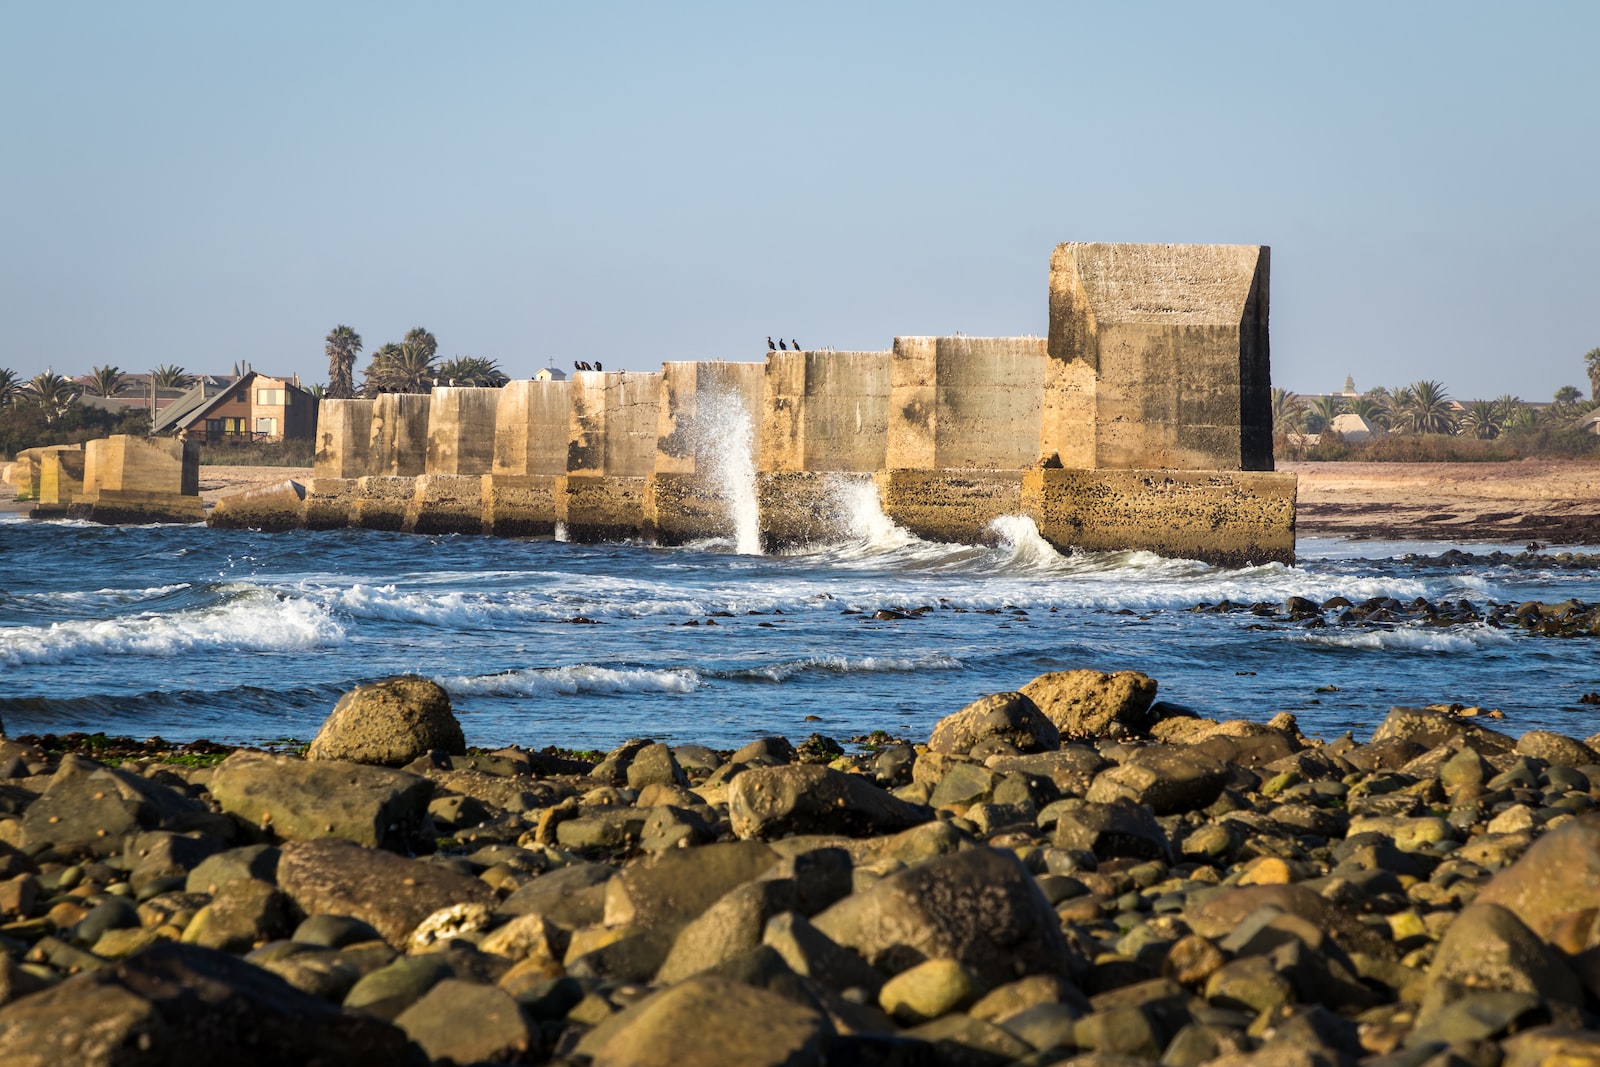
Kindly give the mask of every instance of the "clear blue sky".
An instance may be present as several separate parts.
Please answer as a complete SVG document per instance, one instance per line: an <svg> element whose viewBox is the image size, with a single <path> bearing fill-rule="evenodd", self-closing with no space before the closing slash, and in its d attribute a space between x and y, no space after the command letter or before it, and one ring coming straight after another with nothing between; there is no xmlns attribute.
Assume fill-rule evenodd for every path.
<svg viewBox="0 0 1600 1067"><path fill-rule="evenodd" d="M1581 356L1600 341L1600 4L804 4L12 3L0 18L0 316L0 367L82 373L95 363L227 372L234 362L325 381L324 335L338 322L354 326L371 349L423 324L439 337L441 354L492 357L516 377L582 357L616 369L651 369L665 359L761 359L769 332L819 347L884 349L895 334L1045 334L1048 254L1064 240L1271 244L1274 383L1304 392L1440 378L1460 398L1513 393L1540 400L1568 382L1588 391Z"/></svg>

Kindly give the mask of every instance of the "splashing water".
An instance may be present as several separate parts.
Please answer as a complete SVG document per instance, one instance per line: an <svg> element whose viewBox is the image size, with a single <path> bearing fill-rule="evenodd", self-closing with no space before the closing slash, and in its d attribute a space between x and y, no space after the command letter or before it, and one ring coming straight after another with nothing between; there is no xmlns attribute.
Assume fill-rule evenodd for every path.
<svg viewBox="0 0 1600 1067"><path fill-rule="evenodd" d="M698 397L696 424L703 452L709 462L708 474L717 486L728 510L736 553L748 555L762 555L752 417L741 394L729 391Z"/></svg>
<svg viewBox="0 0 1600 1067"><path fill-rule="evenodd" d="M843 528L852 538L862 542L863 546L874 551L889 551L910 546L918 542L918 538L892 520L883 510L876 485L871 479L854 479L839 478L831 480L831 494Z"/></svg>

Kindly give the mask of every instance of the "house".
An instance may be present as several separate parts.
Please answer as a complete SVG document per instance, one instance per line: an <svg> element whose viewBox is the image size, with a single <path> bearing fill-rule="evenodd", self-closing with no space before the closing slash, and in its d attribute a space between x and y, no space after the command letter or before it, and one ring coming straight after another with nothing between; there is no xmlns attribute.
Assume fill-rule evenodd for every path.
<svg viewBox="0 0 1600 1067"><path fill-rule="evenodd" d="M567 380L568 376L565 371L552 367L545 367L536 372L532 380L537 381L554 381L558 382Z"/></svg>
<svg viewBox="0 0 1600 1067"><path fill-rule="evenodd" d="M1596 409L1578 420L1573 424L1575 429L1584 432L1600 435L1600 409Z"/></svg>
<svg viewBox="0 0 1600 1067"><path fill-rule="evenodd" d="M171 434L204 443L258 440L311 440L315 433L317 402L311 393L299 385L298 376L280 379L251 370L225 385L215 379L203 380L159 412L150 430L154 434Z"/></svg>
<svg viewBox="0 0 1600 1067"><path fill-rule="evenodd" d="M1334 417L1330 425L1331 430L1338 433L1349 443L1358 443L1372 437L1377 432L1372 425L1360 416L1352 413L1343 413Z"/></svg>

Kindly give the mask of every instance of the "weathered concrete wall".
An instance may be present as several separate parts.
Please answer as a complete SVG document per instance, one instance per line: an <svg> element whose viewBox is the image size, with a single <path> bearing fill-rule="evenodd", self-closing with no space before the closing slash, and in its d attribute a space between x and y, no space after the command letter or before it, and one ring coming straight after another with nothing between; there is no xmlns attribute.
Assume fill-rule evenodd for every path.
<svg viewBox="0 0 1600 1067"><path fill-rule="evenodd" d="M1033 518L1043 537L1058 549L1113 550L1137 549L1231 566L1294 561L1296 476L1265 472L1184 471L1166 470L1098 471L1047 469L1026 472L1022 488L1022 510Z"/></svg>
<svg viewBox="0 0 1600 1067"><path fill-rule="evenodd" d="M38 460L38 485L37 498L41 507L64 509L78 502L83 497L86 455L80 448L44 448Z"/></svg>
<svg viewBox="0 0 1600 1067"><path fill-rule="evenodd" d="M1066 468L1268 470L1272 469L1268 324L1269 298L1269 250L1263 246L1064 244L1057 247L1051 259L1049 358L1042 451L1057 454Z"/></svg>
<svg viewBox="0 0 1600 1067"><path fill-rule="evenodd" d="M408 531L417 487L417 479L409 476L372 475L357 479L357 494L348 524L361 528L391 531Z"/></svg>
<svg viewBox="0 0 1600 1067"><path fill-rule="evenodd" d="M886 464L891 352L838 352L770 353L766 366L759 468L762 472L831 471L874 472Z"/></svg>
<svg viewBox="0 0 1600 1067"><path fill-rule="evenodd" d="M41 466L44 457L50 453L62 451L84 451L81 444L68 445L43 446L22 450L17 453L12 468L12 480L16 488L16 498L20 500L38 500L41 492Z"/></svg>
<svg viewBox="0 0 1600 1067"><path fill-rule="evenodd" d="M428 415L428 432L425 467L428 474L478 477L491 471L493 465L497 426L497 412L502 392L496 388L460 387L438 387L432 392Z"/></svg>
<svg viewBox="0 0 1600 1067"><path fill-rule="evenodd" d="M199 445L174 438L155 438L127 435L117 435L88 442L84 450L83 488L80 499L65 510L72 517L110 524L130 524L160 522L184 523L202 521L204 514L198 491ZM35 518L54 517L48 510L35 512Z"/></svg>
<svg viewBox="0 0 1600 1067"><path fill-rule="evenodd" d="M836 543L859 535L854 508L853 492L863 488L875 495L874 475L866 472L812 471L759 472L757 480L761 536L764 550Z"/></svg>
<svg viewBox="0 0 1600 1067"><path fill-rule="evenodd" d="M207 515L207 525L216 528L280 531L300 528L307 525L306 506L307 489L291 478L274 485L248 490L219 499Z"/></svg>
<svg viewBox="0 0 1600 1067"><path fill-rule="evenodd" d="M941 469L937 470L896 469L878 472L875 477L882 509L894 522L925 540L970 544L984 543L994 539L989 525L1000 516L1021 513L1024 470Z"/></svg>
<svg viewBox="0 0 1600 1067"><path fill-rule="evenodd" d="M749 522L755 524L755 475L759 454L765 369L762 364L706 361L664 363L659 397L657 445L646 516L658 542L671 545L709 536L737 536L741 505L750 507Z"/></svg>
<svg viewBox="0 0 1600 1067"><path fill-rule="evenodd" d="M485 532L502 537L548 536L554 533L559 511L558 497L565 491L566 475L524 474L492 474L483 477L483 527Z"/></svg>
<svg viewBox="0 0 1600 1067"><path fill-rule="evenodd" d="M314 477L307 482L304 504L306 528L314 530L337 529L353 525L360 496L360 479Z"/></svg>
<svg viewBox="0 0 1600 1067"><path fill-rule="evenodd" d="M419 534L480 534L484 532L484 509L483 488L485 475L447 474L431 473L415 478L415 490L404 528ZM492 435L486 435L484 441L492 441Z"/></svg>
<svg viewBox="0 0 1600 1067"><path fill-rule="evenodd" d="M325 478L357 478L367 473L370 462L374 401L370 399L324 399L320 402L317 423L317 447L314 462L314 476Z"/></svg>
<svg viewBox="0 0 1600 1067"><path fill-rule="evenodd" d="M886 463L887 469L1020 469L1038 462L1047 353L1044 338L896 337L890 369Z"/></svg>
<svg viewBox="0 0 1600 1067"><path fill-rule="evenodd" d="M382 394L374 399L371 422L368 474L373 476L412 477L426 473L427 443L431 396L422 394Z"/></svg>
<svg viewBox="0 0 1600 1067"><path fill-rule="evenodd" d="M511 381L500 390L494 430L494 458L492 473L499 475L561 475L566 473L570 416L570 381Z"/></svg>
<svg viewBox="0 0 1600 1067"><path fill-rule="evenodd" d="M564 524L569 538L576 541L600 541L649 536L648 480L654 469L659 416L658 403L662 373L579 371L570 383L571 411L569 423L567 473L563 488L558 483L558 520Z"/></svg>

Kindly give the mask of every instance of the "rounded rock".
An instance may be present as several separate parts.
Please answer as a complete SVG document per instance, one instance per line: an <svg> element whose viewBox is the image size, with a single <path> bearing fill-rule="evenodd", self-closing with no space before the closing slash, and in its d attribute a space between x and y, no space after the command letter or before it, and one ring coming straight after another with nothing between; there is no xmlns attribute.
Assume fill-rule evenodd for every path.
<svg viewBox="0 0 1600 1067"><path fill-rule="evenodd" d="M400 767L436 749L459 755L466 753L464 735L452 711L448 693L436 683L416 676L403 676L357 687L343 696L323 724L305 755L312 760L335 760Z"/></svg>

